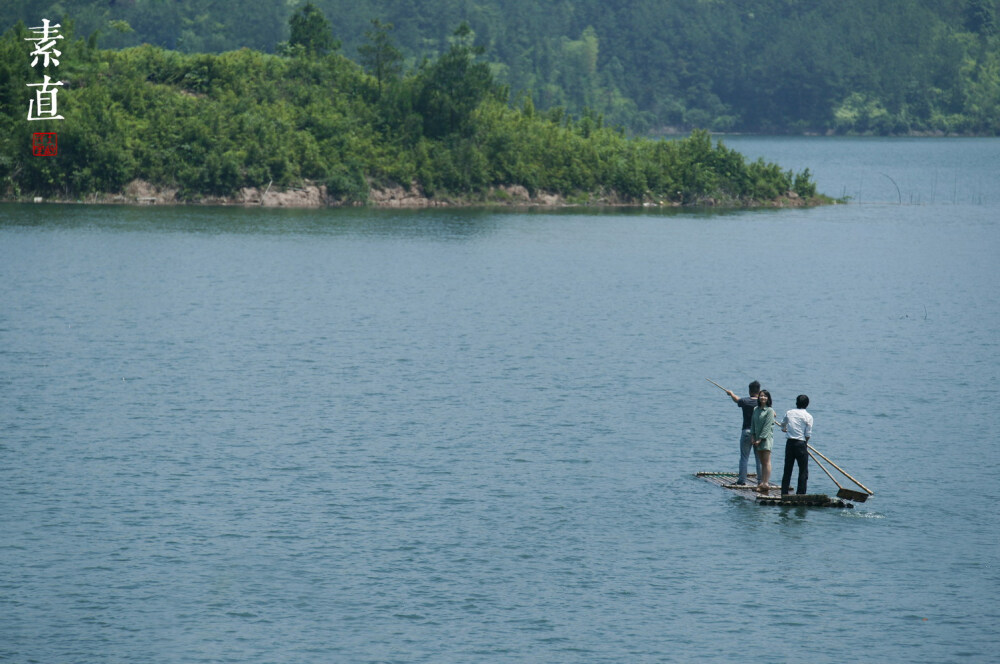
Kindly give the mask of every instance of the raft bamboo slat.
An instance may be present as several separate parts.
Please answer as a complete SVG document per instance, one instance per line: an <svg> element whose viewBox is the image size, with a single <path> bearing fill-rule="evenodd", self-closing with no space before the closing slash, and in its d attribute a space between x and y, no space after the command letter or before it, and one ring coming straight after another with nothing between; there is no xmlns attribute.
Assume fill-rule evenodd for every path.
<svg viewBox="0 0 1000 664"><path fill-rule="evenodd" d="M756 492L756 475L752 473L748 475L748 484L741 486L733 485L738 476L736 472L697 472L696 476L747 499L754 500L757 504L775 506L807 506L845 508L850 509L854 507L852 503L823 494L808 494L804 495L792 494L785 496L780 496L780 486L769 484L770 492L767 496Z"/></svg>

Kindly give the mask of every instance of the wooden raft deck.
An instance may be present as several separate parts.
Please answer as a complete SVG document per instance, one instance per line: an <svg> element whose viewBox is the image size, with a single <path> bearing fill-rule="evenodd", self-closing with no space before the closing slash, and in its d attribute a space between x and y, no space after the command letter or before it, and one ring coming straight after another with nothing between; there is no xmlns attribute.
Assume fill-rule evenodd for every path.
<svg viewBox="0 0 1000 664"><path fill-rule="evenodd" d="M697 472L696 476L744 498L752 500L761 505L782 506L795 506L799 505L823 507L846 508L854 508L853 504L836 497L832 497L825 494L788 495L783 497L780 494L780 486L770 484L770 494L766 496L756 493L756 475L752 473L748 475L748 483L744 486L733 485L739 475L734 472Z"/></svg>

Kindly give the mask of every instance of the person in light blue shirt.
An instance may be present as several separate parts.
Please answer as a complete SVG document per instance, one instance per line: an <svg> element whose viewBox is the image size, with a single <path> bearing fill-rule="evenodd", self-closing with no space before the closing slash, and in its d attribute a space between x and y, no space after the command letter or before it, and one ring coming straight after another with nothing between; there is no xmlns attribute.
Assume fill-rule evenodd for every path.
<svg viewBox="0 0 1000 664"><path fill-rule="evenodd" d="M807 494L808 466L808 442L812 434L813 418L806 410L810 402L808 395L801 394L796 398L796 409L787 411L784 418L780 424L781 430L787 434L785 453L785 461L781 487L781 495L789 495L791 477L794 466L798 464L798 473L796 494Z"/></svg>

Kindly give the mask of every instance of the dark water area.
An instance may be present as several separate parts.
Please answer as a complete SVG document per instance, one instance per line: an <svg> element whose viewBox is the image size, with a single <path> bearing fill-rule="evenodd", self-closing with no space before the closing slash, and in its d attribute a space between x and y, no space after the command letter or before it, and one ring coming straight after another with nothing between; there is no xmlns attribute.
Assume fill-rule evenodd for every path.
<svg viewBox="0 0 1000 664"><path fill-rule="evenodd" d="M992 662L1000 649L997 490L1000 298L1000 142L996 139L857 139L726 137L726 144L797 170L810 167L823 193L852 196L850 204L795 210L691 211L288 210L0 205L0 662L664 662L759 657L772 661ZM814 445L877 493L853 510L760 507L692 477L696 472L736 470L740 412L706 377L742 392L754 377L772 392L779 416L806 392L815 418ZM834 493L837 488L814 467L809 489Z"/></svg>

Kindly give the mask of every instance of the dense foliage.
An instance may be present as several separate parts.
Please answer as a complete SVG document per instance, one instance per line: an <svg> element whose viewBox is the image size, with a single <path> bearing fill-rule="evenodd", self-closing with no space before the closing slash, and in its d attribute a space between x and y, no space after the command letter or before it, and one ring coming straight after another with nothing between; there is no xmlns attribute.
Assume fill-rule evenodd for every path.
<svg viewBox="0 0 1000 664"><path fill-rule="evenodd" d="M42 76L27 66L26 27L18 25L0 39L0 189L8 197L44 193L73 197L92 192L115 192L136 178L179 189L183 198L230 194L243 187L292 186L308 180L325 185L331 195L343 201L365 201L372 185L415 184L432 196L502 196L504 185L521 185L531 192L554 192L582 202L595 195L607 200L737 204L774 199L793 191L804 199L816 195L807 171L797 175L761 161L750 163L703 132L675 141L629 138L592 113L575 120L558 109L540 114L527 97L514 109L508 104L506 89L496 83L488 65L480 61L466 25L455 32L449 50L404 75L392 65L392 46L378 40L381 23L371 31L373 50L368 61L376 76L339 54L301 42L286 45L287 55L273 55L247 49L216 54L185 54L147 45L120 50L99 50L93 40L74 39L67 24L57 76L67 84L59 93L59 110L66 119L29 122L25 117L31 91L26 84ZM28 145L33 131L59 131L60 154L55 158L31 157Z"/></svg>
<svg viewBox="0 0 1000 664"><path fill-rule="evenodd" d="M720 131L899 133L934 132L995 135L1000 133L1000 34L996 0L634 0L625 4L596 0L432 0L310 0L328 18L345 55L355 58L373 19L395 24L394 39L410 68L447 52L452 31L464 20L470 24L496 79L516 95L527 92L538 109L562 107L578 118L588 109L637 132L700 127ZM226 0L5 0L0 7L0 27L66 14L74 18L80 35L98 34L102 47L120 47L148 43L185 52L218 52L246 47L272 53L292 39L288 21L303 3Z"/></svg>

